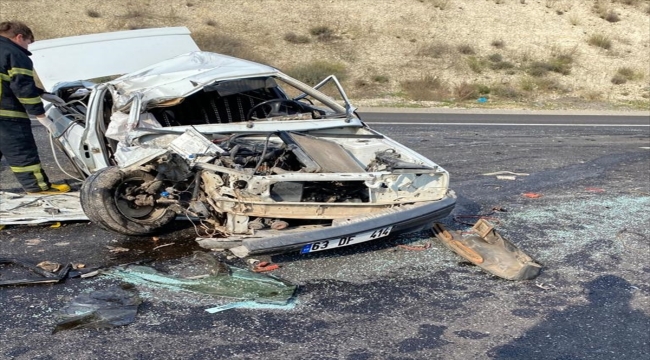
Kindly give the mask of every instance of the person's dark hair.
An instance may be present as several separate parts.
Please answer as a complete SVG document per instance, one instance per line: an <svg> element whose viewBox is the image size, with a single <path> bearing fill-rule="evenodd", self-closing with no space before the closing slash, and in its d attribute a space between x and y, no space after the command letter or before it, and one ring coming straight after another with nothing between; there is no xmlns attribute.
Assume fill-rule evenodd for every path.
<svg viewBox="0 0 650 360"><path fill-rule="evenodd" d="M34 36L32 30L25 24L19 21L6 21L0 23L0 35L5 37L12 38L19 34L23 36L27 40L34 42Z"/></svg>

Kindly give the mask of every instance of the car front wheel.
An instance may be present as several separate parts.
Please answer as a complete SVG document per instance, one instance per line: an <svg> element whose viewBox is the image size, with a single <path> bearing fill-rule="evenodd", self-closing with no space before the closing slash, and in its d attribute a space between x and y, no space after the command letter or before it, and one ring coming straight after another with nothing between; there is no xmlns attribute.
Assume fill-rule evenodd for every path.
<svg viewBox="0 0 650 360"><path fill-rule="evenodd" d="M156 233L174 220L176 213L165 205L156 204L153 194L148 193L142 185L153 181L155 177L151 174L140 170L122 170L117 167L107 167L96 172L83 182L80 197L82 207L85 213L91 221L104 229L126 235L144 235Z"/></svg>

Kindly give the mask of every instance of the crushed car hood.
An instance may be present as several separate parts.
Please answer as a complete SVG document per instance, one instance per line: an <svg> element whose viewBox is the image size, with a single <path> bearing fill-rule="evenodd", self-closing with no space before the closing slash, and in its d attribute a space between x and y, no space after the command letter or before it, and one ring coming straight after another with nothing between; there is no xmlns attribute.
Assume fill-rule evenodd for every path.
<svg viewBox="0 0 650 360"><path fill-rule="evenodd" d="M216 53L196 51L177 56L123 76L110 82L115 91L116 108L120 109L125 107L130 101L135 93L141 94L143 103L160 103L172 99L185 97L201 89L205 86L221 80L252 77L278 75L279 71L273 67Z"/></svg>
<svg viewBox="0 0 650 360"><path fill-rule="evenodd" d="M181 54L199 50L186 27L172 27L166 28L146 29L94 34L38 41L30 46L35 69L41 82L46 90L51 91L56 83L65 81L86 80L125 74Z"/></svg>

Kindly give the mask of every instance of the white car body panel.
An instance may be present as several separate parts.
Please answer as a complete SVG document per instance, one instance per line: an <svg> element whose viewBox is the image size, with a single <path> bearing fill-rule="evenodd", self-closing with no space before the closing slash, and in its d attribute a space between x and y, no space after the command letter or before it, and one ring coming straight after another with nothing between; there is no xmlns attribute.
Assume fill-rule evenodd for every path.
<svg viewBox="0 0 650 360"><path fill-rule="evenodd" d="M185 27L147 29L85 35L56 39L37 41L30 46L35 69L46 90L51 90L55 84L64 81L83 80L125 74L184 53L200 50L190 36L190 31Z"/></svg>

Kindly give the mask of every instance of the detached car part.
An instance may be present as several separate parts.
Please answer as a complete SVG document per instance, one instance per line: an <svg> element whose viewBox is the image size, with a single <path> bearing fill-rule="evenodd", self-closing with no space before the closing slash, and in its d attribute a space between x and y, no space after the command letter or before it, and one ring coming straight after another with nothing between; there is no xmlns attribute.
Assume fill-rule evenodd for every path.
<svg viewBox="0 0 650 360"><path fill-rule="evenodd" d="M493 225L481 218L472 228L469 235L464 235L457 231L451 232L445 229L441 223L433 225L433 231L437 238L450 249L462 257L492 274L510 280L527 280L535 278L541 270L541 266L510 242L497 233Z"/></svg>

